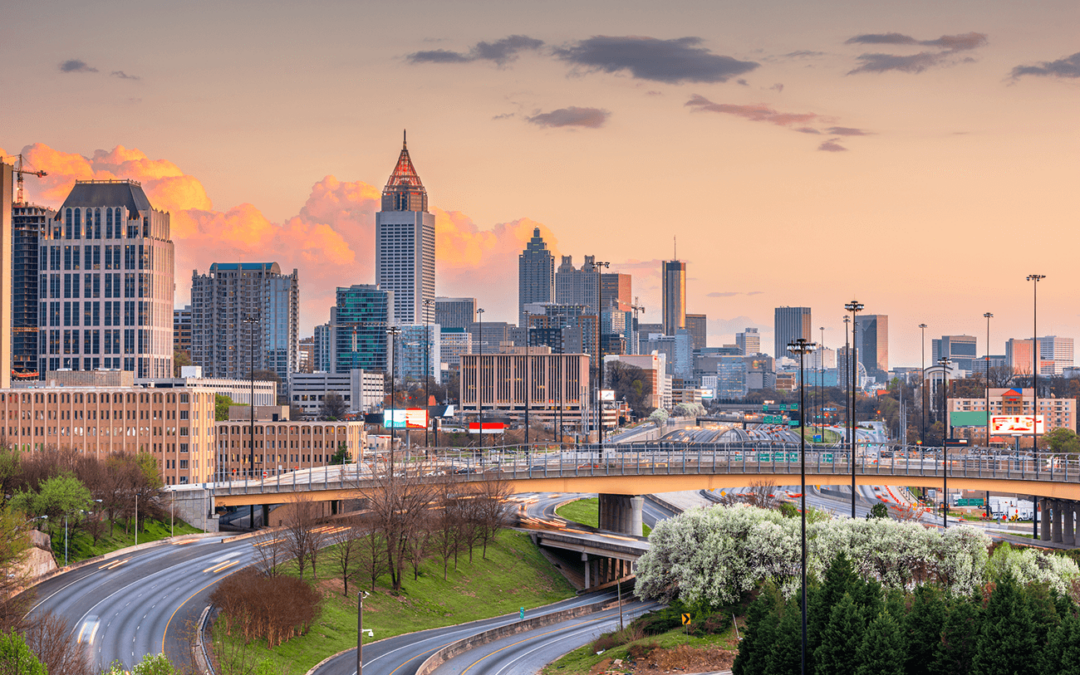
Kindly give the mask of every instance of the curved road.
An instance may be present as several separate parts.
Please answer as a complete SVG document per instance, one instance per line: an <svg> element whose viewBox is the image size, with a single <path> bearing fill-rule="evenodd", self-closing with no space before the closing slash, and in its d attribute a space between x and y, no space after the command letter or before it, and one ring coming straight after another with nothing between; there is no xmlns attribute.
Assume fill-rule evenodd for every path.
<svg viewBox="0 0 1080 675"><path fill-rule="evenodd" d="M118 660L127 670L145 654L165 652L177 666L190 663L190 630L206 604L214 583L253 561L255 538L235 541L214 537L155 547L62 574L36 586L37 602L30 615L50 611L67 620L70 628L87 651L93 666L103 668Z"/></svg>

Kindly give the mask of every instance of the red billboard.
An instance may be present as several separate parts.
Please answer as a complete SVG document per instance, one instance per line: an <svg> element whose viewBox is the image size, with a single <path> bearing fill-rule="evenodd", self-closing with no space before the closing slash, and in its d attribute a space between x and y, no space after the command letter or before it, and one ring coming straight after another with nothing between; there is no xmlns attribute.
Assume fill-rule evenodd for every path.
<svg viewBox="0 0 1080 675"><path fill-rule="evenodd" d="M1028 435L1045 433L1045 424L1043 416L1020 415L1010 416L993 415L990 419L991 435Z"/></svg>
<svg viewBox="0 0 1080 675"><path fill-rule="evenodd" d="M505 432L507 426L503 423L491 423L485 422L483 426L482 434L500 434ZM469 424L469 433L474 434L481 433L480 427L479 423L474 422Z"/></svg>

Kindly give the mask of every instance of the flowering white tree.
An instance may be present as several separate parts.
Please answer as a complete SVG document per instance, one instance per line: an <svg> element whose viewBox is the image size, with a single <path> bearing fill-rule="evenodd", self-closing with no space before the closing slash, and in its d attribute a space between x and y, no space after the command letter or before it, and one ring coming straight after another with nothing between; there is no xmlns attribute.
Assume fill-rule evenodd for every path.
<svg viewBox="0 0 1080 675"><path fill-rule="evenodd" d="M784 518L776 511L741 505L692 510L658 524L650 537L651 550L638 560L637 596L666 602L678 598L690 603L704 600L714 604L732 603L763 580L773 580L788 598L798 591L800 567L800 531L798 519ZM1044 581L1064 594L1080 576L1077 565L1069 559L1028 551L1007 553L997 565L988 567L990 540L983 531L969 527L956 527L943 532L912 523L885 519L833 519L808 524L808 572L820 579L839 552L844 552L862 577L876 579L888 588L910 589L924 582L936 582L958 594L969 594L990 577L1009 569L1019 581Z"/></svg>

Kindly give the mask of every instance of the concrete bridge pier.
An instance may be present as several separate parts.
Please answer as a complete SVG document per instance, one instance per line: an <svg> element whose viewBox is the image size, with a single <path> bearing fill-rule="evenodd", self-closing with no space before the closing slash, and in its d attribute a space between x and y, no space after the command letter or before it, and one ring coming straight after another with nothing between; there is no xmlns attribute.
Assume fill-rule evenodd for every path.
<svg viewBox="0 0 1080 675"><path fill-rule="evenodd" d="M1051 541L1057 543L1062 543L1062 527L1063 523L1062 512L1064 504L1064 500L1052 500L1050 504L1052 511Z"/></svg>
<svg viewBox="0 0 1080 675"><path fill-rule="evenodd" d="M635 496L608 494L599 494L599 504L598 525L600 529L607 530L640 537L643 531L642 522L642 514L644 498L640 496Z"/></svg>
<svg viewBox="0 0 1080 675"><path fill-rule="evenodd" d="M1039 534L1041 541L1050 541L1052 536L1051 529L1051 500L1045 498L1041 500L1041 530ZM1034 517L1039 517L1037 513Z"/></svg>

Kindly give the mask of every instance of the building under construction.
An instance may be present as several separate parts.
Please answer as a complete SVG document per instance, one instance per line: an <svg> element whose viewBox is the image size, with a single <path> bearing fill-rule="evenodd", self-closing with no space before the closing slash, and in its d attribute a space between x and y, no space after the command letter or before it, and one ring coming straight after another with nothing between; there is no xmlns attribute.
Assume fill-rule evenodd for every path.
<svg viewBox="0 0 1080 675"><path fill-rule="evenodd" d="M39 345L38 316L39 298L45 298L46 294L39 293L39 237L45 232L47 222L55 216L55 211L44 207L17 201L12 207L13 262L12 268L12 374L14 378L37 379Z"/></svg>

